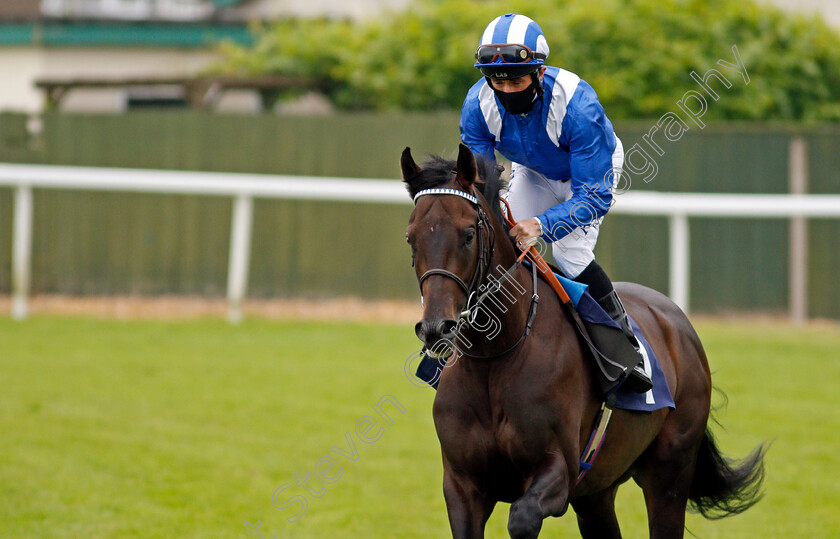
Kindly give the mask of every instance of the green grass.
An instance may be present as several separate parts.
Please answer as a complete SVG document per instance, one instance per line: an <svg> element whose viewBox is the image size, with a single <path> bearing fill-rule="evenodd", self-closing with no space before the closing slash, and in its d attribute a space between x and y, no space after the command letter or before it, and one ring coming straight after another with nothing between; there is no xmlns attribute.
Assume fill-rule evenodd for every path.
<svg viewBox="0 0 840 539"><path fill-rule="evenodd" d="M445 537L449 533L442 493L439 450L431 419L432 391L414 388L402 374L402 364L418 346L410 327L392 325L248 321L237 328L217 320L174 322L108 321L80 318L35 318L21 324L0 317L0 537L247 537L244 522L262 521L261 534L267 538ZM729 407L718 415L726 428L716 430L723 451L741 457L761 441L768 440L766 498L744 515L713 523L691 514L687 527L699 537L840 537L840 442L840 408L836 391L840 377L840 329L828 326L795 329L781 325L704 322L698 329L708 351L716 384L729 394ZM640 490L630 482L619 491L618 511L626 537L646 537L646 519ZM382 424L381 438L369 445L356 438L355 425L386 394L394 396L406 409L404 415L384 405L394 424ZM308 494L309 508L296 523L286 521L300 506L279 510L272 505L272 492L285 483L293 484L277 500L304 493L291 476L308 474L311 487L324 490L319 498ZM344 474L327 486L314 478L315 461L332 453ZM544 523L544 537L577 537L573 514ZM488 526L488 538L506 538L507 505L499 505ZM347 448L345 432L352 435L359 458L353 462L331 452L332 446Z"/></svg>

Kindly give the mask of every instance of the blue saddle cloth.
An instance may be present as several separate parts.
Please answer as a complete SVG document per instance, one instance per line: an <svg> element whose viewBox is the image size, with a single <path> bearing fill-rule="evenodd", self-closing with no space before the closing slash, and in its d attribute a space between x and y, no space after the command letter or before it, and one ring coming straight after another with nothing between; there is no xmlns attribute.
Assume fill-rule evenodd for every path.
<svg viewBox="0 0 840 539"><path fill-rule="evenodd" d="M616 408L641 411L651 411L666 407L675 408L674 401L662 369L654 352L637 323L630 317L631 325L636 337L641 344L645 370L653 382L653 389L643 394L635 393L619 386L616 390ZM588 286L555 274L558 278L575 306L581 318L592 323L619 328L618 324L614 321L610 317L588 292Z"/></svg>
<svg viewBox="0 0 840 539"><path fill-rule="evenodd" d="M616 389L616 408L650 412L664 407L675 408L673 398L661 367L653 351L636 322L630 317L632 327L642 347L645 371L650 375L653 382L653 389L642 395L625 389L620 386ZM572 301L581 318L588 322L620 328L594 299L588 292L588 286L555 274L558 278ZM417 369L416 375L436 389L439 381L439 363L425 355Z"/></svg>

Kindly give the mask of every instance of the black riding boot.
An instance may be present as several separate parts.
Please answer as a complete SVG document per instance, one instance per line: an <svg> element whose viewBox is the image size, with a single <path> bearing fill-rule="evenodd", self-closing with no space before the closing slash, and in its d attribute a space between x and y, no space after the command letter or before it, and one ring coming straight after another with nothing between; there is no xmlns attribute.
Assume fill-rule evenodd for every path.
<svg viewBox="0 0 840 539"><path fill-rule="evenodd" d="M616 291L612 290L608 295L598 300L598 302L604 309L607 314L619 325L625 335L640 355L641 357L640 347L641 345L637 339L631 326L625 309ZM651 389L653 385L651 379L644 370L643 365L643 360L640 359L639 363L632 369L625 384L631 390L638 393L644 393Z"/></svg>
<svg viewBox="0 0 840 539"><path fill-rule="evenodd" d="M614 289L611 281L602 268L593 260L575 280L587 284L590 288L590 292L609 316L619 325L623 333L633 346L639 355L638 362L630 371L625 384L629 390L639 393L644 393L652 388L652 382L649 376L644 372L643 361L640 351L640 345L630 325L625 308ZM630 366L625 363L626 369Z"/></svg>

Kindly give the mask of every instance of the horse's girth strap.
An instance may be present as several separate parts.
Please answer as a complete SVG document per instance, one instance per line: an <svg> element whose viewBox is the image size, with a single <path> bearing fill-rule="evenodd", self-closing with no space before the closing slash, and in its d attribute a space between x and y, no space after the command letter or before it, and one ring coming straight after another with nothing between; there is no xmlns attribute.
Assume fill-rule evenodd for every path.
<svg viewBox="0 0 840 539"><path fill-rule="evenodd" d="M603 444L615 405L615 394L613 393L602 405L595 422L595 425L589 440L580 458L579 464L580 469L576 484L580 483L586 474L591 468Z"/></svg>

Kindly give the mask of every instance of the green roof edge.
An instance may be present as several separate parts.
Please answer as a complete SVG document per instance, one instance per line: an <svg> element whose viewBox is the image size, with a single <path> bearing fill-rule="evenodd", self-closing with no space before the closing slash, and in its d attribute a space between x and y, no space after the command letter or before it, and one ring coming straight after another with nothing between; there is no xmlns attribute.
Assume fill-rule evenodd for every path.
<svg viewBox="0 0 840 539"><path fill-rule="evenodd" d="M108 46L119 46L180 47L197 48L211 46L228 39L241 44L251 44L255 39L245 24L184 23L174 23L146 22L142 23L120 22L71 22L51 21L35 23L0 23L0 46L21 46L25 45L50 46L83 46L87 47Z"/></svg>

